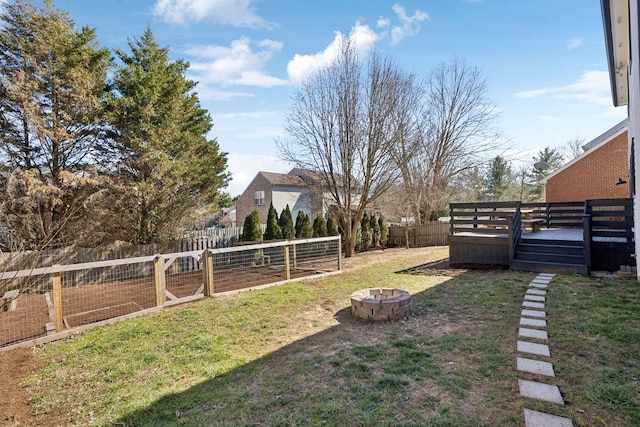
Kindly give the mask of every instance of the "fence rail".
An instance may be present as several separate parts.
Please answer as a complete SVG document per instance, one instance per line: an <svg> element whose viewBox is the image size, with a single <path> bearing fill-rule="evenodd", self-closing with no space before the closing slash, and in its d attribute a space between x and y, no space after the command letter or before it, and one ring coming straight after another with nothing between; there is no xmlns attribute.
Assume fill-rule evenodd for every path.
<svg viewBox="0 0 640 427"><path fill-rule="evenodd" d="M339 273L341 269L341 247L340 236L326 238L300 239L239 247L202 249L96 262L48 266L0 273L0 348L8 348L21 343L31 343L59 338L78 328L125 318L213 295L274 285L308 277Z"/></svg>
<svg viewBox="0 0 640 427"><path fill-rule="evenodd" d="M216 229L193 233L180 240L160 244L138 245L131 245L120 242L94 248L85 248L74 245L61 248L52 248L39 251L0 252L0 271L21 270L51 266L59 264L78 264L144 256L150 256L157 253L182 252L218 248L231 247L239 241L243 228L235 228Z"/></svg>

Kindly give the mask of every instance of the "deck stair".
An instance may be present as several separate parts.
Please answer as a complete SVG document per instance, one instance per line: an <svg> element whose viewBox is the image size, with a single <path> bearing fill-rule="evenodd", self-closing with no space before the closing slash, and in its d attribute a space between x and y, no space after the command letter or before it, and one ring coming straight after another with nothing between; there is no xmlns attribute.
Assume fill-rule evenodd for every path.
<svg viewBox="0 0 640 427"><path fill-rule="evenodd" d="M511 269L536 272L571 273L576 273L588 275L588 269L585 257L585 252L582 241L560 240L552 240L528 238L526 239L520 239L515 249L514 256L511 262Z"/></svg>

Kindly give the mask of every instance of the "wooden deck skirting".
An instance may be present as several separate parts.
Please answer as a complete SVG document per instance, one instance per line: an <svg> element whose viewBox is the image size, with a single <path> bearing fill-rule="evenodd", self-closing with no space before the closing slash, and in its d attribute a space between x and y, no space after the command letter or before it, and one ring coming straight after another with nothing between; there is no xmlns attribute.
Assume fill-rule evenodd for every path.
<svg viewBox="0 0 640 427"><path fill-rule="evenodd" d="M633 223L633 205L631 199L599 199L580 202L548 203L495 202L479 203L450 203L450 261L452 265L480 264L509 266L519 241L528 239L566 241L582 241L588 268L609 270L617 269L622 265L635 265Z"/></svg>

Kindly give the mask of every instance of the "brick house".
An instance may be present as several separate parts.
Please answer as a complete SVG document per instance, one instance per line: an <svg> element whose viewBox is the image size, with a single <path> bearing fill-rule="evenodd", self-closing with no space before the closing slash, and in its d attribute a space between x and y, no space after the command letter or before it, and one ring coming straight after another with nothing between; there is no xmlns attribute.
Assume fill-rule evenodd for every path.
<svg viewBox="0 0 640 427"><path fill-rule="evenodd" d="M627 121L626 119L583 146L585 152L552 173L539 182L544 185L546 202L558 202L581 201L592 199L629 198L628 133ZM617 184L619 179L623 180L625 184Z"/></svg>
<svg viewBox="0 0 640 427"><path fill-rule="evenodd" d="M323 191L319 175L315 172L299 168L295 168L286 174L267 172L262 171L257 174L236 202L236 217L238 226L243 226L246 216L255 209L258 213L262 224L266 223L270 204L272 203L279 215L285 207L289 205L294 223L299 211L302 211L312 219L319 214L326 215L331 202L330 194Z"/></svg>

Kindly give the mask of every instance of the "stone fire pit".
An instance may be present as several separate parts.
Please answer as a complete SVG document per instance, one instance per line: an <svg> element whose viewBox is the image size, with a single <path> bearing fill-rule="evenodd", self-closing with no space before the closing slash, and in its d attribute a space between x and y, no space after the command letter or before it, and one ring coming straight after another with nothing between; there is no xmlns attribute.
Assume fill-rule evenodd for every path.
<svg viewBox="0 0 640 427"><path fill-rule="evenodd" d="M354 292L351 296L351 306L353 315L360 318L377 321L382 320L396 320L404 317L409 314L412 300L410 294L406 291L400 289L390 288L370 288Z"/></svg>

